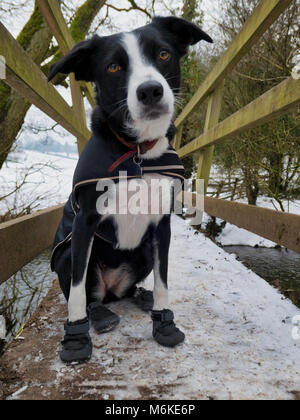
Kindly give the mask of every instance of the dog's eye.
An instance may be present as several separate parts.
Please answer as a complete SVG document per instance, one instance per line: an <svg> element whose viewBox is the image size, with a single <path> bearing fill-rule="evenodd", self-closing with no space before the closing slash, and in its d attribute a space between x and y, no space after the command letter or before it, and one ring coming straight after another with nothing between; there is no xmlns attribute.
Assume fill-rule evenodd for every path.
<svg viewBox="0 0 300 420"><path fill-rule="evenodd" d="M164 50L160 51L160 52L159 56L161 60L165 61L169 60L170 56L170 53L168 51Z"/></svg>
<svg viewBox="0 0 300 420"><path fill-rule="evenodd" d="M116 73L121 70L121 69L120 65L116 64L117 63L113 63L108 66L108 71L112 73Z"/></svg>

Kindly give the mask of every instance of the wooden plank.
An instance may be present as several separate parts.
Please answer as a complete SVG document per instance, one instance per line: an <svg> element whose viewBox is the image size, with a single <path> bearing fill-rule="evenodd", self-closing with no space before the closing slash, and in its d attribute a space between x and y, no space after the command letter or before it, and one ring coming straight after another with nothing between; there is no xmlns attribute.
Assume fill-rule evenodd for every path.
<svg viewBox="0 0 300 420"><path fill-rule="evenodd" d="M92 108L94 108L96 105L95 92L93 87L91 83L89 82L84 82L80 81L79 83L81 87L82 91L86 97Z"/></svg>
<svg viewBox="0 0 300 420"><path fill-rule="evenodd" d="M4 282L24 266L35 258L43 251L51 246L53 242L57 227L62 216L63 209L63 205L59 205L42 211L7 222L0 224L0 284Z"/></svg>
<svg viewBox="0 0 300 420"><path fill-rule="evenodd" d="M75 42L72 37L68 27L62 14L60 6L57 0L37 0L40 9L45 19L58 43L60 49L65 56L74 46ZM92 107L96 105L94 90L91 83L81 82L80 84L86 95L86 96Z"/></svg>
<svg viewBox="0 0 300 420"><path fill-rule="evenodd" d="M219 121L223 95L224 85L225 80L223 80L220 85L216 88L215 92L210 96L207 108L206 119L204 129L204 134L211 128L215 126ZM213 158L214 150L214 146L208 146L200 151L199 161L197 171L197 179L204 179L204 193L206 194L209 178L211 166Z"/></svg>
<svg viewBox="0 0 300 420"><path fill-rule="evenodd" d="M69 75L71 91L73 107L73 110L76 115L80 120L81 118L81 123L86 126L86 119L83 99L80 86L76 80L75 81L75 76L73 72ZM83 142L79 137L77 140L77 146L79 155L81 154L87 142Z"/></svg>
<svg viewBox="0 0 300 420"><path fill-rule="evenodd" d="M204 203L205 212L211 215L222 219L235 225L272 241L278 244L294 251L300 253L300 215L285 213L277 211L224 200L217 199L205 196Z"/></svg>
<svg viewBox="0 0 300 420"><path fill-rule="evenodd" d="M219 60L212 70L201 85L190 101L176 120L175 124L178 128L182 123L200 103L204 101L207 97L244 56L248 53L251 48L263 34L290 4L293 0L262 0L254 11L252 15L247 21L239 34Z"/></svg>
<svg viewBox="0 0 300 420"><path fill-rule="evenodd" d="M282 115L283 115L300 105L300 80L296 80L291 77L281 83L223 121L177 151L180 157L184 157L193 153L204 147L215 144L222 141L268 122Z"/></svg>
<svg viewBox="0 0 300 420"><path fill-rule="evenodd" d="M183 129L183 125L179 126L181 127L177 127L177 131L173 144L174 149L177 150L179 149L181 145Z"/></svg>
<svg viewBox="0 0 300 420"><path fill-rule="evenodd" d="M37 0L40 9L46 21L58 43L60 49L65 56L75 44L70 34L64 19L58 2L50 0ZM82 125L86 126L86 120L83 99L80 86L75 79L74 74L70 74L70 85L73 105L73 109L76 115L81 121ZM77 140L78 153L80 155L86 143L79 138Z"/></svg>
<svg viewBox="0 0 300 420"><path fill-rule="evenodd" d="M204 196L204 209L207 214L219 218L272 241L282 246L290 249L300 254L300 215L282 212L225 200ZM186 198L196 208L200 211L204 211L196 206L196 194L185 192ZM182 201L182 193L176 199Z"/></svg>
<svg viewBox="0 0 300 420"><path fill-rule="evenodd" d="M70 50L74 47L75 43L68 28L64 18L61 11L60 4L57 0L45 0L43 1L47 2L54 18L56 23L58 26L64 40L67 46L68 50Z"/></svg>
<svg viewBox="0 0 300 420"><path fill-rule="evenodd" d="M87 127L83 126L71 108L53 86L48 82L46 77L40 69L7 30L1 22L0 25L0 55L5 56L7 74L4 82L16 90L28 100L56 121L72 134L83 141L89 140L91 134Z"/></svg>
<svg viewBox="0 0 300 420"><path fill-rule="evenodd" d="M70 48L67 43L59 26L57 20L54 16L49 4L49 1L45 0L37 0L37 3L42 14L58 43L60 49L64 55L67 54L70 49Z"/></svg>

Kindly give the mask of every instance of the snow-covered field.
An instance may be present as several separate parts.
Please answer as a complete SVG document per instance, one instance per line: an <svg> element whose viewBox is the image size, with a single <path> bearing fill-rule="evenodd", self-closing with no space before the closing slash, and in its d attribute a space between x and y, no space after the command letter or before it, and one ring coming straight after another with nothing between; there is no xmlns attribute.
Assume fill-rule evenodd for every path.
<svg viewBox="0 0 300 420"><path fill-rule="evenodd" d="M0 171L0 197L4 196L12 191L23 182L26 176L26 182L16 194L8 197L0 202L0 214L4 214L9 209L14 207L18 210L25 208L32 202L35 210L41 209L56 205L65 202L72 190L72 180L77 161L77 156L71 156L69 157L45 154L34 151L20 150L16 155L11 157L11 159L16 158L16 160L6 163Z"/></svg>

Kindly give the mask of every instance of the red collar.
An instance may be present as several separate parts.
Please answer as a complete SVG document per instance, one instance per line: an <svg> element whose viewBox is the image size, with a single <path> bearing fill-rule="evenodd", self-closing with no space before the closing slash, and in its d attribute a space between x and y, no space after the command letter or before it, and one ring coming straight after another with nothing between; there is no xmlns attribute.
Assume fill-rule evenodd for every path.
<svg viewBox="0 0 300 420"><path fill-rule="evenodd" d="M132 143L128 142L123 138L114 130L110 127L111 130L117 139L125 146L133 151L137 152L138 155L144 154L150 150L156 145L159 140L160 139L156 139L151 141L146 141L142 143L138 144L139 143Z"/></svg>
<svg viewBox="0 0 300 420"><path fill-rule="evenodd" d="M152 141L146 141L140 144L136 143L132 143L128 142L110 127L110 128L112 132L115 136L118 141L119 141L128 148L130 149L130 151L126 153L117 160L111 165L109 169L109 173L113 172L120 164L127 160L132 156L136 154L137 154L138 158L141 159L141 155L145 154L155 146L159 140L160 139L156 139Z"/></svg>

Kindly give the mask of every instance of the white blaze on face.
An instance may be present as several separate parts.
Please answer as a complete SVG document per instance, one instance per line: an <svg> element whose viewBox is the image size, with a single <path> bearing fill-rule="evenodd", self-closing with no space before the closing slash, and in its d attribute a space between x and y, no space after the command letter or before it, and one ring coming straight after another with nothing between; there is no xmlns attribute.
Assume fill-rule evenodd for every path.
<svg viewBox="0 0 300 420"><path fill-rule="evenodd" d="M137 136L140 142L156 139L165 136L171 122L174 113L175 97L168 83L161 73L147 59L143 54L137 38L133 33L125 33L123 36L123 44L128 55L129 59L129 67L128 94L127 103L133 123L127 126L133 134ZM164 92L160 105L166 108L166 112L160 117L156 119L150 120L143 117L143 104L140 103L137 96L137 90L140 85L150 80L158 82L163 86Z"/></svg>

